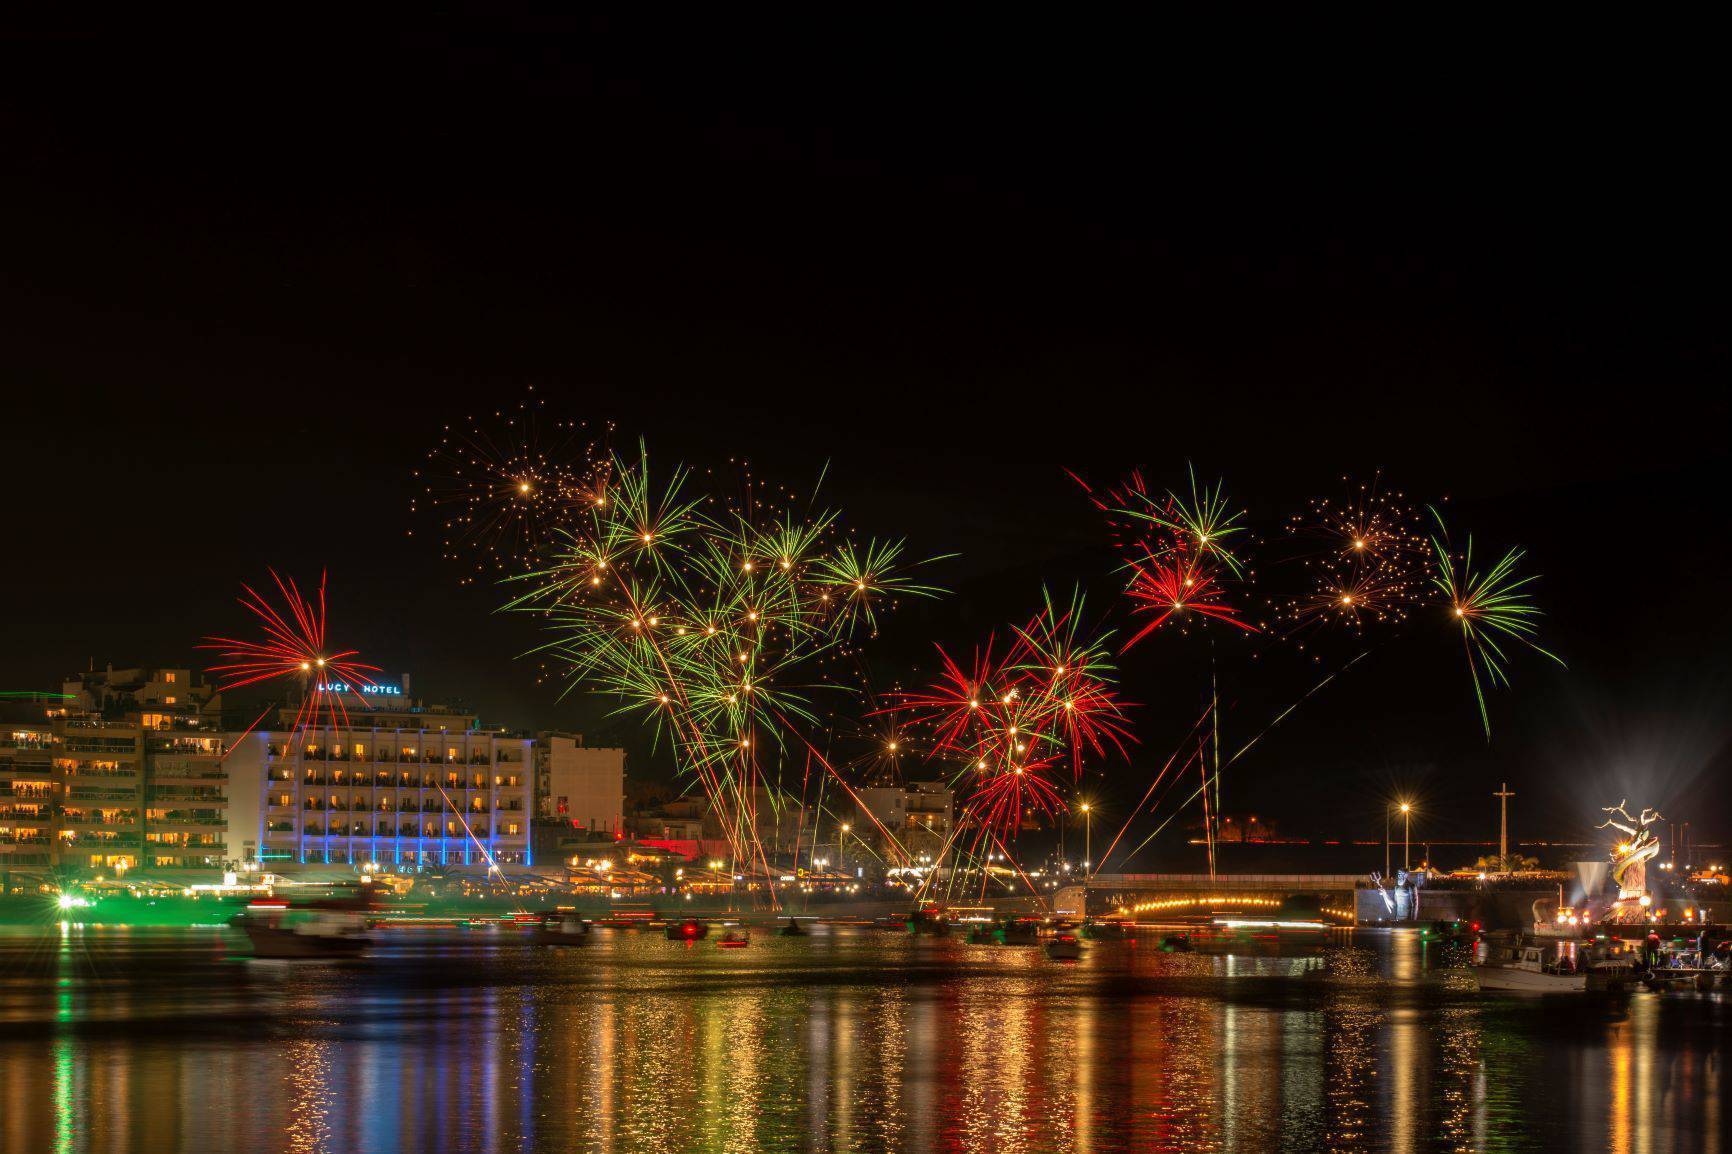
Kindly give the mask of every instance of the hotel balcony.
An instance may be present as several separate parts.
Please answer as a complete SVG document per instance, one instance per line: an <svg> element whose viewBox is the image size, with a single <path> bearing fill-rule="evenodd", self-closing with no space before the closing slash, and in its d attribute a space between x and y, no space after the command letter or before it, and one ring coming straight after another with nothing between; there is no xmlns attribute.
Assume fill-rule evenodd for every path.
<svg viewBox="0 0 1732 1154"><path fill-rule="evenodd" d="M226 829L228 824L226 818L206 816L179 815L147 819L147 827L153 831L201 833L214 829Z"/></svg>
<svg viewBox="0 0 1732 1154"><path fill-rule="evenodd" d="M230 803L229 799L221 795L213 796L195 793L182 793L169 790L152 790L146 800L153 808L194 809L227 809Z"/></svg>
<svg viewBox="0 0 1732 1154"><path fill-rule="evenodd" d="M65 841L64 847L67 851L86 852L102 852L113 849L138 848L141 844L141 837L135 833L119 834L108 836L79 832L76 837Z"/></svg>
<svg viewBox="0 0 1732 1154"><path fill-rule="evenodd" d="M73 830L82 837L94 832L107 830L131 832L139 826L139 818L136 814L107 821L98 815L76 816L67 815L61 819L60 826L65 829Z"/></svg>
<svg viewBox="0 0 1732 1154"><path fill-rule="evenodd" d="M222 770L204 766L159 765L153 767L151 778L154 783L180 783L199 785L226 781L228 775Z"/></svg>

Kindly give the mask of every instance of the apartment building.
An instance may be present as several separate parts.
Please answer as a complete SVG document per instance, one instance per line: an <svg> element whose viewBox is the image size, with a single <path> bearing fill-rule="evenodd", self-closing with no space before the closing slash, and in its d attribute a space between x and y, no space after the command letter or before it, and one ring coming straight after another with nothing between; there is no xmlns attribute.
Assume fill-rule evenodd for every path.
<svg viewBox="0 0 1732 1154"><path fill-rule="evenodd" d="M535 750L536 812L540 818L592 833L618 833L622 828L625 752L622 748L584 746L582 735L555 731L538 734Z"/></svg>
<svg viewBox="0 0 1732 1154"><path fill-rule="evenodd" d="M222 733L215 727L221 701L187 669L115 669L111 667L67 679L60 694L34 694L6 701L6 722L0 736L0 864L10 868L121 870L137 868L219 867L223 861L226 799L221 765Z"/></svg>
<svg viewBox="0 0 1732 1154"><path fill-rule="evenodd" d="M920 781L898 786L868 787L860 790L852 832L872 845L886 863L905 855L912 860L923 854L935 859L943 852L951 835L954 818L954 793L944 782ZM884 831L888 832L895 840L885 837Z"/></svg>

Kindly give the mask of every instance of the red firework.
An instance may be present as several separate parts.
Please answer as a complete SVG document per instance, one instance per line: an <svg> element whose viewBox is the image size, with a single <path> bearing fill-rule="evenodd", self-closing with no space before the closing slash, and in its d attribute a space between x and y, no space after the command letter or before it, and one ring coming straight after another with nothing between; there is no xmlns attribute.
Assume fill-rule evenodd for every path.
<svg viewBox="0 0 1732 1154"><path fill-rule="evenodd" d="M942 669L938 682L925 692L899 694L897 704L885 711L911 714L915 720L931 727L932 746L937 753L974 755L982 732L1000 732L1010 723L1006 718L1021 695L1016 667L1020 655L1017 647L999 661L994 659L995 638L989 638L985 648L976 650L971 668L965 669L940 646L938 650Z"/></svg>
<svg viewBox="0 0 1732 1154"><path fill-rule="evenodd" d="M1054 679L1050 693L1059 703L1053 724L1058 735L1070 752L1076 777L1081 777L1081 762L1085 747L1093 750L1097 756L1105 756L1110 748L1122 756L1129 756L1125 744L1136 740L1123 715L1124 706L1110 687L1094 678L1068 676Z"/></svg>
<svg viewBox="0 0 1732 1154"><path fill-rule="evenodd" d="M210 667L220 693L270 681L298 684L302 690L293 729L297 736L309 728L348 724L345 695L365 709L359 688L375 684L370 676L380 668L356 661L357 650L330 651L327 644L326 576L322 573L316 601L303 596L292 579L285 580L273 570L269 571L283 599L282 612L247 584L239 602L256 617L263 635L250 641L210 635L199 648L215 650L228 662ZM245 738L270 710L268 706L241 736Z"/></svg>
<svg viewBox="0 0 1732 1154"><path fill-rule="evenodd" d="M1014 630L1014 640L1000 656L995 638L976 651L971 664L964 665L940 648L940 675L928 690L901 694L889 711L903 714L929 734L932 752L961 761L956 777L974 787L963 801L964 821L980 829L982 838L1008 839L1033 815L1063 812L1065 805L1052 777L1066 762L1079 779L1087 751L1103 756L1109 749L1124 753L1133 736L1111 681L1112 663L1103 642L1082 631L1083 606L1080 592L1066 604L1051 601L1024 627Z"/></svg>
<svg viewBox="0 0 1732 1154"><path fill-rule="evenodd" d="M1144 563L1133 566L1133 575L1125 593L1135 604L1132 613L1155 614L1154 619L1128 640L1121 651L1126 650L1170 620L1179 619L1190 613L1227 623L1249 632L1259 632L1256 626L1241 619L1238 609L1224 602L1224 592L1211 574L1194 563L1170 564L1150 556Z"/></svg>
<svg viewBox="0 0 1732 1154"><path fill-rule="evenodd" d="M1046 776L1052 767L1051 762L1040 760L1005 766L996 772L984 773L978 779L978 788L966 801L966 813L979 823L983 837L991 835L1002 842L1020 828L1024 820L1038 813L1048 815L1060 812L1065 808L1061 796Z"/></svg>

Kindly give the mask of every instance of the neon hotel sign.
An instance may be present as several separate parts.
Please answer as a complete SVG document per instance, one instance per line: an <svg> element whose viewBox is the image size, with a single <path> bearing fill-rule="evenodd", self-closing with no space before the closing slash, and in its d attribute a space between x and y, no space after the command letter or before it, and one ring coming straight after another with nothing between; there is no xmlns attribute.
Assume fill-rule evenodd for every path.
<svg viewBox="0 0 1732 1154"><path fill-rule="evenodd" d="M362 684L355 686L345 682L321 682L317 688L321 691L341 694L346 693L356 693L367 695L402 697L403 692L400 686L387 684Z"/></svg>

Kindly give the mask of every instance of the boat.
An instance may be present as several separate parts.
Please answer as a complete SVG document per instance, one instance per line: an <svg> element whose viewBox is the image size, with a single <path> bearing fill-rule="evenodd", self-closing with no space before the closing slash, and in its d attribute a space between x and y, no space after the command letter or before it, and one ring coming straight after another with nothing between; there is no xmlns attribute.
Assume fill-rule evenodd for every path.
<svg viewBox="0 0 1732 1154"><path fill-rule="evenodd" d="M246 918L240 926L250 942L254 957L262 959L320 959L351 958L361 955L370 943L355 919L343 915L315 914L309 918L291 923L280 915L261 918Z"/></svg>
<svg viewBox="0 0 1732 1154"><path fill-rule="evenodd" d="M1123 922L1113 921L1089 921L1082 924L1079 931L1079 936L1085 939L1099 941L1125 941L1129 934Z"/></svg>
<svg viewBox="0 0 1732 1154"><path fill-rule="evenodd" d="M778 932L781 937L807 936L807 931L803 929L793 917L789 917L785 924L781 926Z"/></svg>
<svg viewBox="0 0 1732 1154"><path fill-rule="evenodd" d="M1512 946L1489 945L1486 959L1471 966L1480 991L1544 993L1621 990L1635 978L1635 968L1626 961L1595 957L1585 950L1581 959L1547 960L1549 946L1520 943Z"/></svg>
<svg viewBox="0 0 1732 1154"><path fill-rule="evenodd" d="M1193 947L1189 934L1178 933L1165 935L1161 940L1161 949L1166 952L1191 952Z"/></svg>
<svg viewBox="0 0 1732 1154"><path fill-rule="evenodd" d="M687 918L677 922L671 921L667 923L665 933L668 940L691 941L706 938L710 926L696 918Z"/></svg>
<svg viewBox="0 0 1732 1154"><path fill-rule="evenodd" d="M1706 992L1728 983L1728 977L1732 972L1732 948L1722 941L1712 950L1705 948L1706 937L1705 933L1700 940L1703 944L1695 948L1660 947L1649 957L1647 970L1640 975L1640 980L1651 990L1658 991L1674 986L1691 986L1700 991Z"/></svg>
<svg viewBox="0 0 1732 1154"><path fill-rule="evenodd" d="M942 935L948 933L948 927L939 911L935 908L921 907L910 912L905 921L906 927L909 933L919 935Z"/></svg>
<svg viewBox="0 0 1732 1154"><path fill-rule="evenodd" d="M586 945L588 937L588 926L582 919L572 914L562 916L550 915L541 919L537 924L534 933L535 941L539 944L552 946L573 947Z"/></svg>
<svg viewBox="0 0 1732 1154"><path fill-rule="evenodd" d="M1036 921L1023 919L1007 918L994 932L994 938L999 944L1009 946L1040 945L1040 924Z"/></svg>
<svg viewBox="0 0 1732 1154"><path fill-rule="evenodd" d="M724 933L717 943L718 948L725 949L743 949L749 945L749 936L746 932L730 930Z"/></svg>
<svg viewBox="0 0 1732 1154"><path fill-rule="evenodd" d="M1082 953L1081 943L1076 936L1069 934L1058 934L1045 943L1046 955L1053 960L1079 960Z"/></svg>

